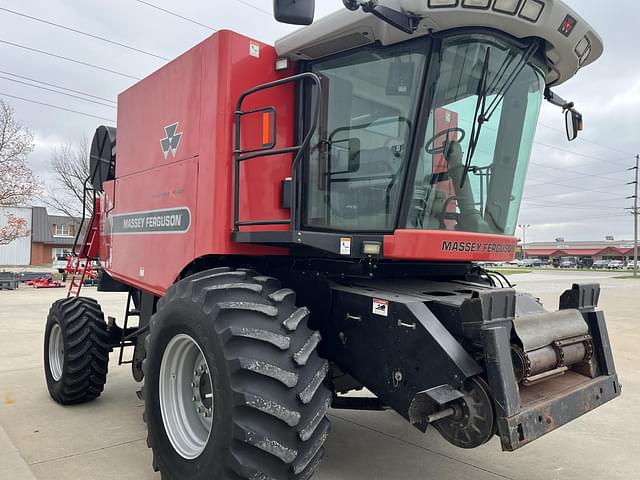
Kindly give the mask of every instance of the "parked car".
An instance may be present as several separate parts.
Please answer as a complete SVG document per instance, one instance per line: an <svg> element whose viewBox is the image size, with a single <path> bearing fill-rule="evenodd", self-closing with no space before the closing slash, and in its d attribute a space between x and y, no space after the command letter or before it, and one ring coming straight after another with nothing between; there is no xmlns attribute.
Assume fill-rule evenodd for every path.
<svg viewBox="0 0 640 480"><path fill-rule="evenodd" d="M577 268L578 265L576 260L574 259L565 259L560 262L560 268L565 269L573 269Z"/></svg>
<svg viewBox="0 0 640 480"><path fill-rule="evenodd" d="M65 254L61 255L57 255L54 259L53 266L54 270L57 270L59 274L60 273L63 274L67 265L68 259L69 254Z"/></svg>
<svg viewBox="0 0 640 480"><path fill-rule="evenodd" d="M544 262L538 259L525 259L520 261L519 260L518 266L522 267L531 268L540 267L544 265Z"/></svg>
<svg viewBox="0 0 640 480"><path fill-rule="evenodd" d="M624 262L617 260L615 260L610 262L607 268L613 270L619 270L624 268Z"/></svg>
<svg viewBox="0 0 640 480"><path fill-rule="evenodd" d="M610 261L606 260L599 260L595 262L594 262L592 266L592 269L607 269L609 265Z"/></svg>
<svg viewBox="0 0 640 480"><path fill-rule="evenodd" d="M626 268L628 270L634 270L635 268L635 262L633 261L631 261L627 263ZM638 262L638 265L640 269L640 262Z"/></svg>

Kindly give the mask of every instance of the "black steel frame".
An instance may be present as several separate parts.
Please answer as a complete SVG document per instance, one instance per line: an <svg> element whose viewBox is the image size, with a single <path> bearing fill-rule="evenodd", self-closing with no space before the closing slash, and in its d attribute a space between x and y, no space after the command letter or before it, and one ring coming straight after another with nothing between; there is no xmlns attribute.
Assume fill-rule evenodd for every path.
<svg viewBox="0 0 640 480"><path fill-rule="evenodd" d="M292 199L291 204L292 216L286 220L278 220L240 221L240 177L241 163L252 159L292 153L296 154L292 163L292 183L296 184L296 174L298 165L305 151L308 147L317 128L321 95L321 82L318 76L310 72L304 72L282 79L257 86L242 93L238 100L235 113L235 130L236 136L234 153L235 157L234 182L234 236L240 232L240 228L244 226L289 225L293 222L294 213L297 207L297 189L292 189ZM311 125L302 142L295 146L275 149L275 121L274 125L274 144L261 149L256 149L249 151L242 151L241 135L242 131L241 124L242 117L249 114L268 111L276 111L275 107L271 106L247 111L242 110L245 99L258 92L282 86L291 83L295 83L311 80L318 91L315 113L312 117Z"/></svg>

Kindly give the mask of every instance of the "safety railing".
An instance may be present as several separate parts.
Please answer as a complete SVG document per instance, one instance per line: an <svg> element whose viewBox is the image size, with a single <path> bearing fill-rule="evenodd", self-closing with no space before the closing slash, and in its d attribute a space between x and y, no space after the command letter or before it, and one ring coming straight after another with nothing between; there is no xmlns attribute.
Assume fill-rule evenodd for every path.
<svg viewBox="0 0 640 480"><path fill-rule="evenodd" d="M236 136L234 154L235 158L234 179L234 232L239 232L241 227L248 226L285 225L292 223L294 210L297 204L297 197L296 178L299 163L305 151L308 147L318 126L320 109L321 93L321 80L315 73L306 72L257 86L242 93L238 100L235 113L235 124ZM303 140L299 145L282 148L276 148L276 128L274 119L273 142L264 148L248 150L242 150L242 135L241 120L246 115L264 112L273 112L275 117L276 108L272 106L244 111L242 110L244 102L247 98L255 93L293 83L301 82L307 80L312 81L317 91L310 126ZM258 158L275 156L296 153L291 166L292 189L291 210L292 215L288 219L245 221L240 221L240 182L241 164L246 161Z"/></svg>

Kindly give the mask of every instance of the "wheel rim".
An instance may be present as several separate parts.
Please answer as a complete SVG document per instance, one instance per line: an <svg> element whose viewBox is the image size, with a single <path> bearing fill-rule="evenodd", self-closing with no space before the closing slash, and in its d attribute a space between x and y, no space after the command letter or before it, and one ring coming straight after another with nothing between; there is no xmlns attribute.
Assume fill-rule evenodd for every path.
<svg viewBox="0 0 640 480"><path fill-rule="evenodd" d="M49 359L49 366L51 374L54 380L57 381L61 380L64 363L64 346L61 327L57 323L53 325L50 333L48 353Z"/></svg>
<svg viewBox="0 0 640 480"><path fill-rule="evenodd" d="M192 460L201 455L205 448L211 435L214 410L214 394L209 367L201 349L192 337L184 333L174 337L168 344L163 354L159 379L159 396L162 418L166 433L175 451L185 459Z"/></svg>

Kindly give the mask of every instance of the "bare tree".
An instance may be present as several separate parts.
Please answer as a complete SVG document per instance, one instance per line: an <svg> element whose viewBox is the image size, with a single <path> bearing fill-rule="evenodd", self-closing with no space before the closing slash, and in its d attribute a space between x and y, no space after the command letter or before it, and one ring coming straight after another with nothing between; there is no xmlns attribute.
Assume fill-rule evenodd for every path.
<svg viewBox="0 0 640 480"><path fill-rule="evenodd" d="M39 185L32 171L27 164L27 156L34 150L33 134L28 128L14 117L14 109L0 98L0 206L15 206L28 204L33 196L39 192Z"/></svg>
<svg viewBox="0 0 640 480"><path fill-rule="evenodd" d="M84 198L84 185L90 173L89 161L90 145L88 138L83 136L78 143L68 143L55 149L50 160L50 167L54 175L54 181L48 197L45 201L51 207L70 217L81 217L83 212L83 202L85 203L86 213L90 217L93 212L92 198Z"/></svg>
<svg viewBox="0 0 640 480"><path fill-rule="evenodd" d="M40 186L27 163L27 157L34 149L33 134L25 125L15 118L13 108L7 103L0 99L0 207L11 207L25 205L29 203L33 196L39 192ZM5 214L5 225L0 228L0 245L7 245L16 239L30 235L27 220L11 214Z"/></svg>

